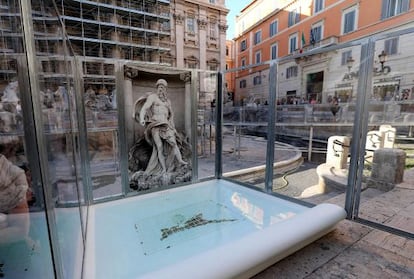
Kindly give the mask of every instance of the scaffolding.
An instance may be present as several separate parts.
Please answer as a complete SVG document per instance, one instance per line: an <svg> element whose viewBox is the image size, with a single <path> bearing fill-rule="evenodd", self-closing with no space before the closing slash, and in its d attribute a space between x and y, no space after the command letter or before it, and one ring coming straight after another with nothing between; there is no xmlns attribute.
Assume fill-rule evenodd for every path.
<svg viewBox="0 0 414 279"><path fill-rule="evenodd" d="M32 1L32 16L35 39L36 53L40 60L40 72L45 76L64 74L64 45L69 40L72 54L82 59L82 71L86 85L89 81L96 84L98 79L104 82L110 80L113 84L114 76L114 59L151 62L161 62L161 57L170 55L170 1L164 0L99 0L91 1L69 0L38 0ZM20 30L20 17L17 0L0 0L0 78L5 81L13 79L16 74L14 58L17 54L22 53L22 40ZM60 21L66 30L62 30Z"/></svg>

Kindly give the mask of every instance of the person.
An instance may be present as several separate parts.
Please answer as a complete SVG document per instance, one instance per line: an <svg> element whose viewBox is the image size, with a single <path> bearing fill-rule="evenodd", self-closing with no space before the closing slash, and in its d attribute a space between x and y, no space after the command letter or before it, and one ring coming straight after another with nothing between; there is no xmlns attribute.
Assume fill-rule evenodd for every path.
<svg viewBox="0 0 414 279"><path fill-rule="evenodd" d="M331 104L331 111L334 117L335 117L340 108L339 105L339 101L337 97L335 95L332 99Z"/></svg>
<svg viewBox="0 0 414 279"><path fill-rule="evenodd" d="M161 171L161 173L165 173L173 169L175 165L175 160L181 165L188 165L183 159L177 143L176 137L178 136L174 123L173 114L170 101L167 96L167 89L168 85L167 81L163 79L159 79L156 83L156 93L150 93L147 97L139 112L139 123L145 127L144 135L146 140L153 148L151 157L145 171L146 174L155 174Z"/></svg>
<svg viewBox="0 0 414 279"><path fill-rule="evenodd" d="M29 206L27 200L27 193L29 186L24 170L16 166L11 162L2 154L0 154L0 245L22 240L27 238L29 233L30 220L29 219Z"/></svg>

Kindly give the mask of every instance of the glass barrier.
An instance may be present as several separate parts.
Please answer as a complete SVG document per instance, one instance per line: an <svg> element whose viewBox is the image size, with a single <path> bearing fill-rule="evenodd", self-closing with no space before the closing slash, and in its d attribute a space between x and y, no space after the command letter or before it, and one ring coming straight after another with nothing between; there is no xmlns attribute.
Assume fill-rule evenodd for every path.
<svg viewBox="0 0 414 279"><path fill-rule="evenodd" d="M414 229L412 225L412 217L409 213L409 206L414 202L408 193L413 190L411 178L413 173L414 141L413 127L414 123L414 97L413 93L414 63L414 57L408 46L412 44L413 33L408 33L404 31L387 34L377 39L373 48L372 78L369 84L371 88L367 93L367 115L368 129L366 133L363 180L360 200L364 201L360 206L357 217L414 234ZM373 197L369 201L365 202L368 197ZM391 217L397 212L397 217Z"/></svg>
<svg viewBox="0 0 414 279"><path fill-rule="evenodd" d="M409 52L413 34L403 30L354 42L331 46L256 65L228 71L235 79L235 89L222 86L221 73L191 69L181 69L145 63L128 63L110 58L109 51L93 49L100 58L77 57L68 40L54 6L46 6L44 1L2 1L0 7L0 224L0 278L81 278L83 269L89 204L184 185L221 174L225 177L270 193L314 204L325 202L347 193L345 204L349 217L401 232L414 234L409 208L413 202L411 197L414 160L414 56Z"/></svg>
<svg viewBox="0 0 414 279"><path fill-rule="evenodd" d="M115 65L110 63L95 63L95 69L88 63L88 67L85 66L86 62L83 62L83 102L85 109L85 116L87 131L87 138L88 154L90 165L92 191L93 199L97 200L108 197L122 195L122 190L119 152L118 117L117 92L115 84ZM104 77L106 78L98 78L98 76Z"/></svg>
<svg viewBox="0 0 414 279"><path fill-rule="evenodd" d="M2 200L0 234L0 271L1 277L10 278L81 278L87 210L84 183L81 167L88 162L81 157L80 131L78 123L81 118L77 109L79 101L76 97L77 87L77 64L74 59L53 6L48 7L41 1L24 2L16 1L6 1L1 4L1 71L1 99L0 114L2 115L1 148L3 163L1 194ZM49 34L50 41L45 39L44 34ZM38 14L48 14L45 17Z"/></svg>
<svg viewBox="0 0 414 279"><path fill-rule="evenodd" d="M216 108L217 104L217 84L218 80L217 73L213 72L202 72L198 72L199 81L196 87L201 89L196 91L198 101L197 106L197 148L196 148L198 164L198 178L201 179L214 177L215 173L216 147L216 128L217 112Z"/></svg>
<svg viewBox="0 0 414 279"><path fill-rule="evenodd" d="M346 192L348 181L350 154L350 144L353 133L358 85L357 62L350 64L351 60L359 61L361 46L357 44L335 49L317 54L282 60L278 65L276 110L274 170L274 178L272 186L273 192L312 203L320 203L328 200L333 197Z"/></svg>
<svg viewBox="0 0 414 279"><path fill-rule="evenodd" d="M23 121L29 110L21 100L21 96L29 93L19 85L17 73L27 70L19 67L15 58L2 56L2 62L10 63L8 68L1 67L1 104L0 112L2 125L0 136L0 163L1 167L0 190L0 276L7 278L31 278L35 277L52 278L53 270L46 217L44 209L43 187L40 180L39 174L36 169L37 165L29 157L29 149L33 142L25 136L27 122Z"/></svg>
<svg viewBox="0 0 414 279"><path fill-rule="evenodd" d="M223 140L223 153L222 157L223 169L223 176L242 182L249 183L259 187L264 188L264 182L266 162L267 144L267 136L269 113L269 65L261 65L245 70L243 69L235 72L237 92L232 101L228 92L223 92Z"/></svg>
<svg viewBox="0 0 414 279"><path fill-rule="evenodd" d="M21 8L18 1L0 4L0 27L2 31L0 38L0 191L0 278L53 278L54 274L45 207L44 186L42 182L37 154L37 145L32 124L31 94L27 76L28 72L22 30Z"/></svg>
<svg viewBox="0 0 414 279"><path fill-rule="evenodd" d="M32 1L32 22L36 31L32 34L28 33L24 34L33 41L26 40L28 51L34 50L35 54L34 58L28 57L30 80L36 80L37 84L31 83L32 94L40 94L32 98L38 98L39 103L34 102L34 116L36 121L40 119L41 123L34 126L38 131L38 137L40 153L45 152L45 156L39 158L47 160L41 162L41 166L44 170L43 179L43 185L46 189L48 210L54 210L49 215L50 232L53 246L56 273L65 278L80 278L82 270L87 211L86 204L86 174L82 166L88 163L81 157L82 139L82 127L79 123L82 116L79 110L78 83L79 69L70 44L62 28L55 27L61 25L57 17L58 13L53 6L47 7L44 2ZM43 34L53 35L58 40L43 40ZM39 72L31 72L31 62ZM48 17L37 16L39 12L49 15Z"/></svg>

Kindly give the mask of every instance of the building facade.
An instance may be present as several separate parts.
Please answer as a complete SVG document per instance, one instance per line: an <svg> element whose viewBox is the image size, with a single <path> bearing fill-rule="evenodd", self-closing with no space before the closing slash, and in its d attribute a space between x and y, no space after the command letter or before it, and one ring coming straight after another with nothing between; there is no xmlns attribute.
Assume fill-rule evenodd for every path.
<svg viewBox="0 0 414 279"><path fill-rule="evenodd" d="M356 46L341 50L340 54L332 52L316 55L305 55L309 51L364 38L368 36L413 27L414 3L408 0L398 1L389 0L379 1L333 0L305 0L303 1L291 1L282 8L276 9L262 20L257 22L235 39L236 51L236 67L248 66L278 58L299 57L286 62L281 62L278 69L279 95L284 103L297 99L307 102L314 101L320 103L328 102L335 95L344 103L356 100L354 91L357 86L358 61L360 60L360 49ZM412 36L407 35L376 42L376 58L385 51L387 63L386 70L377 58L374 67L374 80L372 98L385 100L388 93L401 99L401 95L411 98L413 76L402 62L411 56L409 50L414 44ZM265 103L268 93L268 73L265 67L256 67L246 71L238 71L235 80L235 99L238 104L253 94L258 103Z"/></svg>
<svg viewBox="0 0 414 279"><path fill-rule="evenodd" d="M197 1L177 0L98 0L92 1L70 0L40 0L32 2L32 18L37 53L45 58L41 62L41 71L44 75L56 77L64 73L65 66L61 57L64 53L64 40L70 41L70 51L81 60L81 70L85 84L85 89L91 86L96 90L105 85L104 93L114 88L114 61L141 61L183 68L195 68L205 70L225 70L225 50L226 16L228 11L223 0L201 0ZM14 29L19 28L13 17L19 14L19 9L14 0L1 0L1 9L5 11L1 16L2 34L0 41L0 53L4 53L0 69L4 81L16 76L16 70L9 58L20 51L14 48L16 39ZM16 14L9 13L10 9L16 9ZM65 26L64 31L60 27L59 21Z"/></svg>
<svg viewBox="0 0 414 279"><path fill-rule="evenodd" d="M224 0L207 0L193 1L177 0L171 2L171 8L173 19L171 25L171 54L174 58L177 67L194 68L205 70L224 70L225 66L225 46L227 25L226 18L228 11L225 7Z"/></svg>
<svg viewBox="0 0 414 279"><path fill-rule="evenodd" d="M226 61L225 70L229 70L235 67L234 63L235 59L235 45L233 40L227 40L226 43ZM234 98L235 84L235 72L233 72L229 71L225 76L225 87L227 92L231 98L232 99Z"/></svg>

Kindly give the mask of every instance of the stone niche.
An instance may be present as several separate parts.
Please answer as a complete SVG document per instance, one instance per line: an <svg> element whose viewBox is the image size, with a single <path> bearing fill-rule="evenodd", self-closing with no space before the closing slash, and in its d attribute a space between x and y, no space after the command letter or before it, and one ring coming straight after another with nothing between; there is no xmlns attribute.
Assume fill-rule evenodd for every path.
<svg viewBox="0 0 414 279"><path fill-rule="evenodd" d="M192 116L191 112L192 96L196 95L191 93L191 72L165 68L147 67L129 65L124 68L124 78L123 90L125 118L126 141L129 154L128 162L130 175L130 184L131 188L138 191L151 189L173 184L185 182L191 180L191 171L192 149L190 145L192 136L191 129ZM187 165L171 167L165 172L148 172L148 161L152 154L152 148L155 146L148 145L145 149L142 145L147 143L145 136L145 127L140 124L136 119L136 111L139 111L142 104L140 100L152 93L156 93L156 84L159 79L163 79L168 83L167 90L167 97L171 104L174 125L177 132L177 141L183 160L188 163Z"/></svg>

